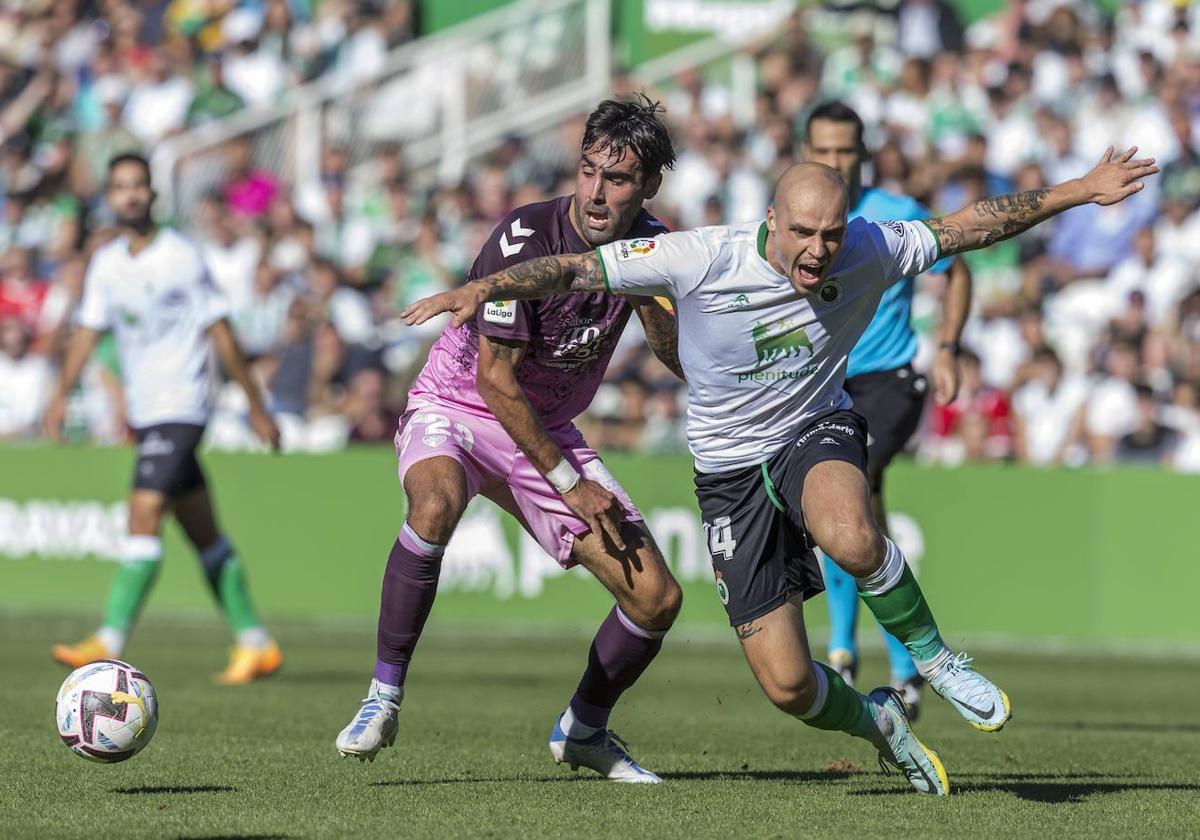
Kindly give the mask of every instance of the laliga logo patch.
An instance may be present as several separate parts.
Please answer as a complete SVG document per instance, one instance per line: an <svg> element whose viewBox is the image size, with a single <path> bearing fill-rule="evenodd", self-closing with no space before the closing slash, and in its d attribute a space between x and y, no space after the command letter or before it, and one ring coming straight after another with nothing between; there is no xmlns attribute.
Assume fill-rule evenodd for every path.
<svg viewBox="0 0 1200 840"><path fill-rule="evenodd" d="M516 301L494 301L485 304L484 315L484 320L488 322L511 327L515 323Z"/></svg>
<svg viewBox="0 0 1200 840"><path fill-rule="evenodd" d="M637 239L620 241L617 245L617 261L627 261L645 258L653 253L657 246L656 240L648 238Z"/></svg>
<svg viewBox="0 0 1200 840"><path fill-rule="evenodd" d="M818 291L818 296L821 302L827 305L835 303L840 299L842 292L840 285L837 281L829 280L820 287Z"/></svg>

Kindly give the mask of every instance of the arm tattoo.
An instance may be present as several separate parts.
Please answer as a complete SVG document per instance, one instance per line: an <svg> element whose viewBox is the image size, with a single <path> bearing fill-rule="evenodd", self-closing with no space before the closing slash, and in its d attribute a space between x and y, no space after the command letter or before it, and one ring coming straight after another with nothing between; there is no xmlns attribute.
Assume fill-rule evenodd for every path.
<svg viewBox="0 0 1200 840"><path fill-rule="evenodd" d="M762 628L752 621L736 626L735 631L739 639L743 641L760 632Z"/></svg>
<svg viewBox="0 0 1200 840"><path fill-rule="evenodd" d="M678 354L678 326L677 319L664 310L654 300L648 299L647 303L639 307L639 312L647 342L658 359L679 379L687 381Z"/></svg>
<svg viewBox="0 0 1200 840"><path fill-rule="evenodd" d="M519 349L511 344L485 337L492 355L495 359L505 361L512 361Z"/></svg>
<svg viewBox="0 0 1200 840"><path fill-rule="evenodd" d="M1008 194L981 200L947 217L929 220L929 224L938 239L942 254L946 256L968 250L986 247L1017 235L1045 220L1056 212L1045 207L1050 189L1039 189L1016 194Z"/></svg>
<svg viewBox="0 0 1200 840"><path fill-rule="evenodd" d="M946 255L963 250L964 232L961 226L954 221L941 218L929 219L928 225L937 238L942 255Z"/></svg>
<svg viewBox="0 0 1200 840"><path fill-rule="evenodd" d="M488 286L488 299L493 300L541 298L572 291L601 291L604 287L599 259L594 252L576 255L557 255L538 257L503 270L477 281Z"/></svg>

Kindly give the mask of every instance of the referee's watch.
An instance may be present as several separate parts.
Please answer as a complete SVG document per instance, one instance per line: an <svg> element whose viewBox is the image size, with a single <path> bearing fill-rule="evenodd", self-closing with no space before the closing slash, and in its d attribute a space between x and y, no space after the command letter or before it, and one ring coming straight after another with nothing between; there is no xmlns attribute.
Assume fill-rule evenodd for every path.
<svg viewBox="0 0 1200 840"><path fill-rule="evenodd" d="M944 341L939 344L939 349L948 350L952 353L953 356L958 357L961 353L961 344L957 341Z"/></svg>

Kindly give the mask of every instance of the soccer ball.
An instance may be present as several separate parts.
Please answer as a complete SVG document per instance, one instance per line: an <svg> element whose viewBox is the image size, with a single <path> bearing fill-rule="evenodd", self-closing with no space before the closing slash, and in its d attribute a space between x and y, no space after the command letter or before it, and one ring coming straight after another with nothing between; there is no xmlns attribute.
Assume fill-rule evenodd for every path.
<svg viewBox="0 0 1200 840"><path fill-rule="evenodd" d="M59 690L56 701L56 720L59 737L68 748L83 758L100 763L117 763L131 758L149 743L157 727L158 706L154 688L146 676L130 664L115 659L105 659L88 664L72 672L66 679Z"/></svg>

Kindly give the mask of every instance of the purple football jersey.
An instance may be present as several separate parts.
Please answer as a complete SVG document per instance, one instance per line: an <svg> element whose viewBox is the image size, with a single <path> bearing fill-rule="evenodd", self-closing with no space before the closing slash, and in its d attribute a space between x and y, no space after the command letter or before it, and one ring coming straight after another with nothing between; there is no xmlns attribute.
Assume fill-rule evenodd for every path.
<svg viewBox="0 0 1200 840"><path fill-rule="evenodd" d="M409 393L409 407L417 407L432 401L452 404L468 411L491 417L491 412L475 387L480 335L526 342L527 348L516 375L532 406L548 429L565 424L584 411L592 400L633 308L624 297L599 293L572 293L539 300L486 303L471 321L458 328L448 326L431 349L428 361ZM478 279L534 257L594 250L572 228L569 218L569 195L548 201L524 206L511 212L493 232L470 271L469 279ZM653 237L666 232L665 226L642 209L625 238Z"/></svg>

